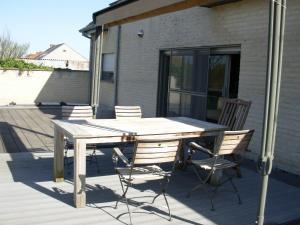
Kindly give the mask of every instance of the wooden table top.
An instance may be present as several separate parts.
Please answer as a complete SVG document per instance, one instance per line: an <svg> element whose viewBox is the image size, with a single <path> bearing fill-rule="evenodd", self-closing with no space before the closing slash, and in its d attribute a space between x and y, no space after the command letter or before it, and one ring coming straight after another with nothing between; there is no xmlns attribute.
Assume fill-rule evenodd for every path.
<svg viewBox="0 0 300 225"><path fill-rule="evenodd" d="M64 130L62 131L66 133L73 138L86 138L109 137L131 136L150 135L170 134L174 134L183 136L187 133L198 133L218 131L225 130L226 127L218 124L202 121L186 117L169 117L165 118L159 117L154 118L137 118L125 120L115 119L99 119L77 120L53 120L53 122L58 128Z"/></svg>

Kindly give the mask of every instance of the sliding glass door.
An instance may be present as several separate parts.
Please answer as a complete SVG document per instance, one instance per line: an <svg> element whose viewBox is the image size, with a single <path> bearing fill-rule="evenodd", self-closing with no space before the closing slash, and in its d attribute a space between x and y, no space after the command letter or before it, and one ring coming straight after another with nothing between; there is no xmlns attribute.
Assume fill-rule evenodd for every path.
<svg viewBox="0 0 300 225"><path fill-rule="evenodd" d="M170 58L170 66L168 84L167 109L166 116L186 116L201 119L205 119L205 113L207 93L207 84L208 52L200 49L194 50L172 50Z"/></svg>
<svg viewBox="0 0 300 225"><path fill-rule="evenodd" d="M232 95L231 90L237 92L237 88L230 85L231 73L232 69L232 65L236 66L236 60L232 60L231 54L211 54L210 49L206 48L198 48L196 49L174 49L166 51L162 51L160 57L160 70L158 92L158 116L185 116L198 119L212 121L216 122L218 118L222 104L222 100L226 97L236 97L237 93ZM238 67L237 72L240 71Z"/></svg>

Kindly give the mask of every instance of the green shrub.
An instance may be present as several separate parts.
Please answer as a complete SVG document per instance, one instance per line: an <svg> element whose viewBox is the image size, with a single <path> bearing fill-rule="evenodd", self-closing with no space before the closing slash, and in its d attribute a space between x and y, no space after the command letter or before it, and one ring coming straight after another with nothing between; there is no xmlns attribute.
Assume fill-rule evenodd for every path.
<svg viewBox="0 0 300 225"><path fill-rule="evenodd" d="M19 69L20 71L31 70L45 70L49 71L53 70L53 68L45 66L32 64L33 63L28 63L23 60L15 59L0 59L0 68L5 70L12 69Z"/></svg>

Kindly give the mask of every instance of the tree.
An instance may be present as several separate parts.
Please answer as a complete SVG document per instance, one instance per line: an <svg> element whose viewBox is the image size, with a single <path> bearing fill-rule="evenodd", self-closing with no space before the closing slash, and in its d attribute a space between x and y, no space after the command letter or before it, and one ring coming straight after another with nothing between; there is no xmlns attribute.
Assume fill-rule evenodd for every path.
<svg viewBox="0 0 300 225"><path fill-rule="evenodd" d="M29 49L29 45L28 43L24 44L20 44L12 40L10 36L9 32L3 32L1 36L0 37L0 60L14 58L19 58L25 55L26 54L28 49Z"/></svg>

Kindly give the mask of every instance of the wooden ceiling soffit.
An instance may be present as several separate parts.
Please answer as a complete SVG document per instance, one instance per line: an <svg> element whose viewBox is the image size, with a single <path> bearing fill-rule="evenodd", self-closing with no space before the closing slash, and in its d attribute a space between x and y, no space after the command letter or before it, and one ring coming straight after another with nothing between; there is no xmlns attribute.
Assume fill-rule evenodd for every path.
<svg viewBox="0 0 300 225"><path fill-rule="evenodd" d="M95 16L95 21L97 26L106 24L104 26L108 27L122 24L136 21L164 14L178 11L190 8L197 6L212 7L216 5L224 4L237 0L160 0L162 1L154 0L138 0L131 3L99 14Z"/></svg>

